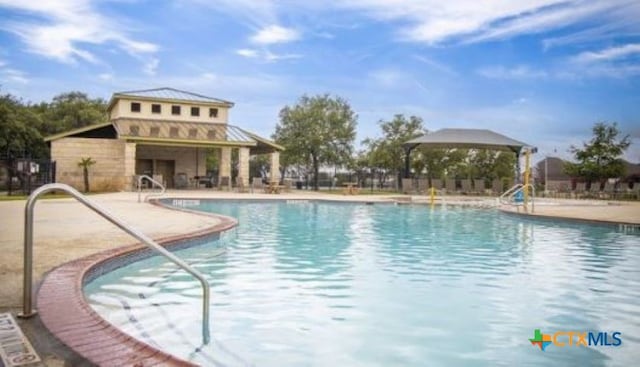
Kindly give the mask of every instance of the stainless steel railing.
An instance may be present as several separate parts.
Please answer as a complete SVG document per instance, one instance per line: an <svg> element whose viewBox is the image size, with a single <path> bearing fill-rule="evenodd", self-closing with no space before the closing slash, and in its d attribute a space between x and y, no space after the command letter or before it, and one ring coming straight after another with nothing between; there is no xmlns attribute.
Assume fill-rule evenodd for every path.
<svg viewBox="0 0 640 367"><path fill-rule="evenodd" d="M35 204L40 196L51 191L64 191L95 212L153 250L162 255L193 276L201 283L203 289L202 318L202 333L204 344L210 341L209 322L210 287L205 277L198 271L144 234L128 225L97 204L89 200L82 194L70 186L58 183L53 183L42 186L34 191L29 197L25 206L24 241L23 305L23 310L18 316L24 318L32 317L38 312L32 307L33 239L33 221Z"/></svg>
<svg viewBox="0 0 640 367"><path fill-rule="evenodd" d="M535 210L535 188L532 184L528 184L524 185L525 184L518 183L503 193L498 199L498 204L509 205L513 205L511 200L517 193L522 191L526 189L531 189L531 195L530 199L531 205L531 212L533 213ZM524 204L525 210L528 210L527 205L529 204L525 202Z"/></svg>
<svg viewBox="0 0 640 367"><path fill-rule="evenodd" d="M137 179L138 201L138 202L142 202L141 201L142 179L146 179L153 183L152 184L160 187L161 191L158 193L151 193L146 195L144 199L145 203L150 197L159 197L163 195L166 191L166 189L164 185L151 177L147 175L140 175Z"/></svg>

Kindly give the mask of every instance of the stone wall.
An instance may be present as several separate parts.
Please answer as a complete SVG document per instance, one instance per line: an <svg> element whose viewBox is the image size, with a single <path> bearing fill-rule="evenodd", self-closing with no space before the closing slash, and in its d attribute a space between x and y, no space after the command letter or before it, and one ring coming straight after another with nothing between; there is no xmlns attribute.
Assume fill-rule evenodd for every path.
<svg viewBox="0 0 640 367"><path fill-rule="evenodd" d="M68 184L79 190L84 190L83 177L83 168L78 166L78 162L83 158L91 157L96 163L89 168L90 191L118 191L130 189L131 183L131 176L125 175L125 141L112 139L96 139L67 137L51 142L51 154L52 160L56 161L56 182Z"/></svg>

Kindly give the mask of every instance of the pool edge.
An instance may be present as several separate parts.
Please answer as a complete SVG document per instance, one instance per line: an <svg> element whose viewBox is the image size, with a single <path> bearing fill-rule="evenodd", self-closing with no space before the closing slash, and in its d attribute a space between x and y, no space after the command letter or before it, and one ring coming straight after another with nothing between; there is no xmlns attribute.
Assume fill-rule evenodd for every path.
<svg viewBox="0 0 640 367"><path fill-rule="evenodd" d="M102 366L121 366L125 365L138 366L165 365L170 366L194 366L194 364L151 346L126 334L97 314L86 301L83 290L84 279L103 264L141 252L146 251L147 247L141 244L134 244L103 251L65 263L49 271L40 285L37 294L37 303L40 319L49 332L73 351L92 363ZM238 220L221 215L192 211L188 211L193 214L217 218L219 222L209 227L193 232L153 239L164 247L170 248L186 241L222 233L236 226ZM152 203L170 210L185 210L157 203Z"/></svg>

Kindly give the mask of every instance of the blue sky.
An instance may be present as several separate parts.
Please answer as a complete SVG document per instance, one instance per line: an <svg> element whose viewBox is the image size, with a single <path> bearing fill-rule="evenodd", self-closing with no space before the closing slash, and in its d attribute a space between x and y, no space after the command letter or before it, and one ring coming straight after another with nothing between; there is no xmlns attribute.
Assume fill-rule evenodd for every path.
<svg viewBox="0 0 640 367"><path fill-rule="evenodd" d="M32 102L46 100L63 91L80 90L107 100L113 92L169 86L234 101L230 122L266 136L272 135L281 107L293 104L301 94L331 93L347 99L359 116L358 140L379 135L378 121L400 113L421 116L430 131L446 127L488 128L540 147L541 153L569 157L568 146L590 139L592 125L599 121L616 121L634 141L625 158L640 163L640 1L619 0L562 1L552 0L451 0L344 0L340 1L252 0L185 0L181 1L105 0L66 0L28 1L0 0L0 92L14 94Z"/></svg>

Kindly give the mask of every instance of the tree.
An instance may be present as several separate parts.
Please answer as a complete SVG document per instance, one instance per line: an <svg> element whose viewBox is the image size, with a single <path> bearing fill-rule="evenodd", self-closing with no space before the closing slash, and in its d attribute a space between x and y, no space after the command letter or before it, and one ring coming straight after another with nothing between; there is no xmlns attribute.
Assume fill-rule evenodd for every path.
<svg viewBox="0 0 640 367"><path fill-rule="evenodd" d="M327 94L310 97L303 95L294 107L286 106L280 111L280 121L276 126L274 140L286 149L282 155L283 161L288 164L311 165L314 175L314 189L318 191L318 176L320 164L330 164L339 165L346 164L352 155L357 117L346 100L339 97L333 98Z"/></svg>
<svg viewBox="0 0 640 367"><path fill-rule="evenodd" d="M571 176L584 178L589 181L601 181L608 178L620 177L624 175L625 171L625 167L620 157L630 145L630 140L629 135L619 138L620 132L615 121L611 126L604 122L600 122L595 124L592 129L594 137L587 143L583 143L582 150L572 145L570 150L574 155L577 163L565 163L565 172Z"/></svg>
<svg viewBox="0 0 640 367"><path fill-rule="evenodd" d="M84 187L84 191L85 193L90 191L88 168L93 165L97 162L90 157L86 157L88 158L83 158L78 162L78 166L82 168L83 169Z"/></svg>
<svg viewBox="0 0 640 367"><path fill-rule="evenodd" d="M47 148L39 132L33 126L40 124L40 119L38 115L34 113L18 99L9 94L0 96L0 156L3 156L10 160L21 157L36 158L43 158L47 156Z"/></svg>
<svg viewBox="0 0 640 367"><path fill-rule="evenodd" d="M43 135L50 135L94 124L102 123L107 121L108 117L106 113L107 104L102 98L93 99L89 98L85 93L75 91L71 92L62 93L54 97L51 103L41 103L32 107L41 115L43 122L37 127Z"/></svg>
<svg viewBox="0 0 640 367"><path fill-rule="evenodd" d="M406 151L403 145L406 141L415 138L424 134L423 122L422 118L415 116L411 116L407 119L403 114L396 114L391 121L380 120L379 124L384 135L380 138L366 143L372 149L373 155L372 157L374 165L391 173L395 174L398 183L401 182L404 166Z"/></svg>

